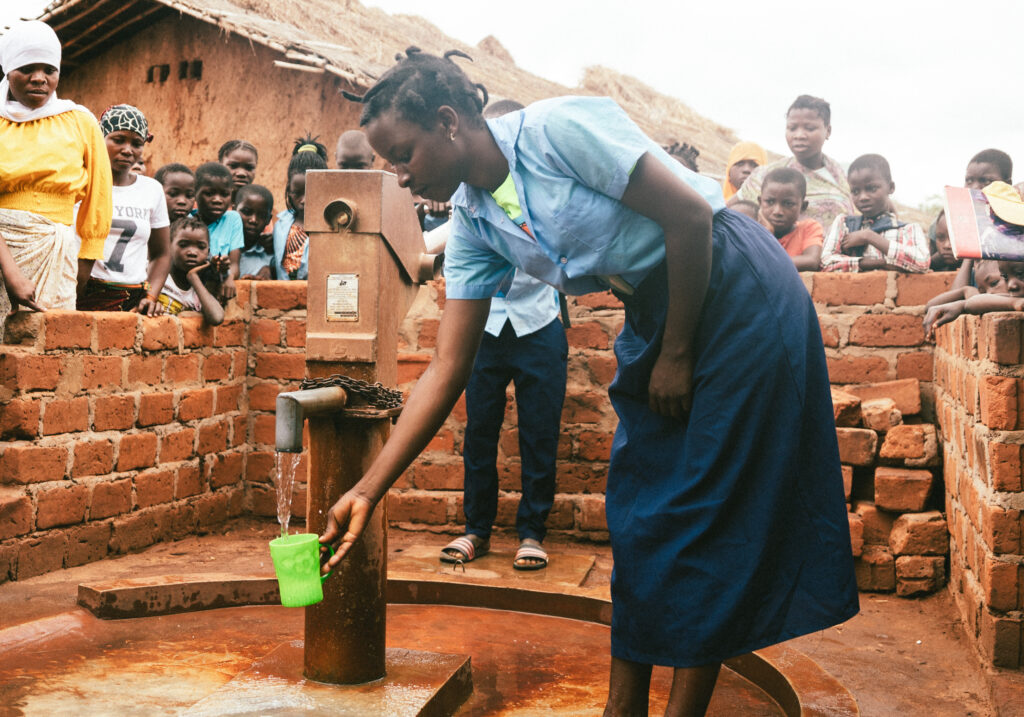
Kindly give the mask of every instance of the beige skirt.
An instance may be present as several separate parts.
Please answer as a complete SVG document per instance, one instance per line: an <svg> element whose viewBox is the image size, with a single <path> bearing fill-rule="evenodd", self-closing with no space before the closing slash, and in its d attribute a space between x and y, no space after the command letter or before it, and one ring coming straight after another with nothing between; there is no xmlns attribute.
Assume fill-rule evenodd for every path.
<svg viewBox="0 0 1024 717"><path fill-rule="evenodd" d="M34 283L36 302L45 309L57 309L74 310L76 302L77 268L77 250L73 229L69 226L57 223L33 213L19 210L0 209L0 240L4 241L23 275ZM9 297L0 276L0 329L11 308Z"/></svg>

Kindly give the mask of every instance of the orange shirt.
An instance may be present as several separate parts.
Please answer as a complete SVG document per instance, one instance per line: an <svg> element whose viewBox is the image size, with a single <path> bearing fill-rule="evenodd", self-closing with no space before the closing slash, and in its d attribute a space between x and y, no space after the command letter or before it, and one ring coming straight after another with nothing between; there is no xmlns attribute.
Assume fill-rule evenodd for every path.
<svg viewBox="0 0 1024 717"><path fill-rule="evenodd" d="M800 256L809 246L823 246L823 231L819 221L812 219L805 219L798 221L791 232L778 240L789 256L793 257Z"/></svg>

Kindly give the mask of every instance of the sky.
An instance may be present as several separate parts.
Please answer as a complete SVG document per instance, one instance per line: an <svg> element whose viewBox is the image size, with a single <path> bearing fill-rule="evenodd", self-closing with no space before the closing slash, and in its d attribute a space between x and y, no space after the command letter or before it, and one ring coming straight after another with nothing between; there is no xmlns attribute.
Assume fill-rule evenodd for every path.
<svg viewBox="0 0 1024 717"><path fill-rule="evenodd" d="M786 107L801 93L823 97L832 105L832 136L823 150L845 165L863 153L880 153L889 159L896 185L895 199L909 205L928 203L947 184L962 185L967 161L979 150L995 146L1017 159L1016 181L1024 180L1024 92L1020 91L1019 29L1024 26L1024 1L994 0L975 6L948 0L862 0L852 3L775 0L733 0L728 3L667 2L655 0L517 0L513 17L480 0L451 0L429 3L418 0L363 0L388 12L420 15L468 45L494 34L522 68L572 88L580 83L585 66L602 65L637 78L665 94L675 96L706 117L775 152L788 154L783 132ZM20 14L33 15L46 4L45 0L0 0L0 26Z"/></svg>

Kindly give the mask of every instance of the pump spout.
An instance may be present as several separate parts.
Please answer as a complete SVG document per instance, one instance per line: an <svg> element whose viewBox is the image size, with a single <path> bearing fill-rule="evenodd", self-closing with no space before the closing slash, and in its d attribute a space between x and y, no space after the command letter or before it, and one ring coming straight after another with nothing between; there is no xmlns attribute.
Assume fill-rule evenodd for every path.
<svg viewBox="0 0 1024 717"><path fill-rule="evenodd" d="M306 417L335 412L344 409L347 403L347 392L337 385L282 393L278 394L276 404L276 424L275 435L276 451L298 453L302 451L303 425Z"/></svg>

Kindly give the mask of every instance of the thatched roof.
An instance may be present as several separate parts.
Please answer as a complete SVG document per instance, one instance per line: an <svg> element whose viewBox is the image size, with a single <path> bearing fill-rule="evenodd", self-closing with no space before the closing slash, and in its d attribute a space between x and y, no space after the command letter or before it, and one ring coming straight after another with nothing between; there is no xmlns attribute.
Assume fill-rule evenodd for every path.
<svg viewBox="0 0 1024 717"><path fill-rule="evenodd" d="M448 37L429 22L411 15L390 15L352 0L57 0L46 7L40 17L54 27L63 42L66 74L132 33L175 14L192 16L255 44L265 46L283 55L278 63L338 75L357 87L367 87L394 62L394 55L412 44L436 54L455 47L473 56L475 63L465 65L470 76L486 85L492 96L513 98L524 103L562 94L608 95L616 99L649 135L663 144L684 140L700 149L699 166L704 173L721 174L730 148L738 140L733 132L697 114L680 101L657 92L637 80L600 67L588 68L580 87L568 88L517 68L507 50L493 37L486 38L475 48Z"/></svg>

